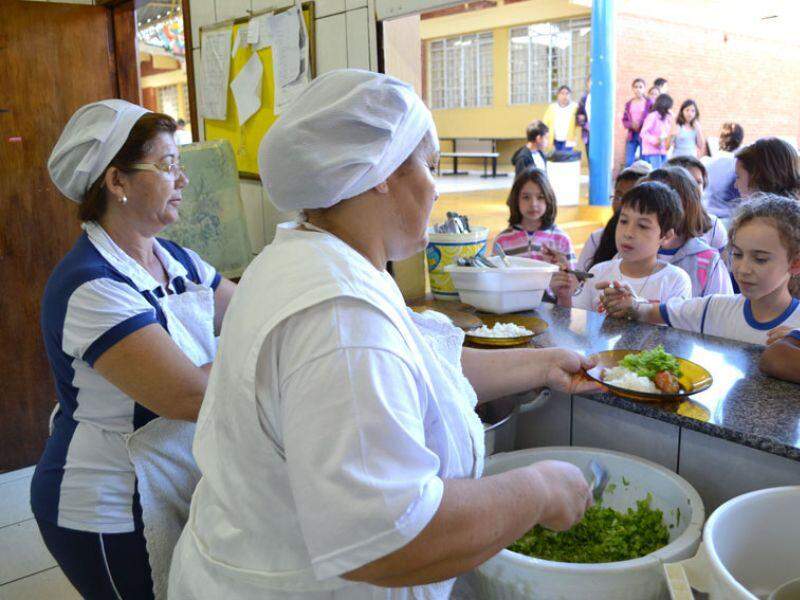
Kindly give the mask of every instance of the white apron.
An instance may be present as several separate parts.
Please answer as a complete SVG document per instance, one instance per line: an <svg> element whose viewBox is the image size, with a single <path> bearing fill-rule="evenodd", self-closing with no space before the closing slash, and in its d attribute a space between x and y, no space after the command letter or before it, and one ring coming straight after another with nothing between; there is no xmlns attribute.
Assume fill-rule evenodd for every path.
<svg viewBox="0 0 800 600"><path fill-rule="evenodd" d="M191 497L201 474L190 451L195 428L194 423L158 417L132 433L125 436L130 458L136 473L146 544L156 600L166 599L170 561L173 551L188 516ZM196 284L186 277L184 293L164 296L159 303L166 317L170 337L197 367L212 362L216 351L216 340L214 334L214 302L213 289Z"/></svg>
<svg viewBox="0 0 800 600"><path fill-rule="evenodd" d="M376 271L363 257L332 235L279 228L276 240L248 267L226 316L226 328L198 422L194 451L203 476L194 495L189 520L174 554L169 593L170 599L230 597L240 599L321 600L400 599L412 598L441 599L449 597L453 580L425 586L391 589L353 583L340 578L316 580L291 506L267 506L258 500L273 494L258 473L286 470L281 450L259 421L255 392L256 370L259 353L271 331L285 319L311 306L338 297L354 297L373 305L391 321L406 344L405 352L422 378L430 400L442 415L436 431L426 431L426 446L440 457L440 478L480 477L483 464L483 427L473 410L477 397L460 370L460 352L463 334L439 314L417 315L406 308L401 294L389 275ZM279 549L270 548L269 530L293 531L296 526L297 535Z"/></svg>

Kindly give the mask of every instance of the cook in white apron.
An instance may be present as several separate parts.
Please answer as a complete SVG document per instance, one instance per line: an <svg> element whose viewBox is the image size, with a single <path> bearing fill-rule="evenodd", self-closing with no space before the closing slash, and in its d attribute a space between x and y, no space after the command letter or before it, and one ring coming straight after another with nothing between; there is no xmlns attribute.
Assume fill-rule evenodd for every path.
<svg viewBox="0 0 800 600"><path fill-rule="evenodd" d="M483 463L483 428L474 411L477 397L461 368L463 334L439 315L416 315L406 308L402 294L384 266L423 248L425 226L436 194L429 168L436 150L435 128L429 111L409 86L390 77L365 71L343 70L321 75L281 116L261 143L259 164L268 195L279 209L329 209L333 230L309 218L297 227L279 227L275 239L247 269L227 313L219 350L198 421L193 450L202 475L193 497L189 519L174 552L168 595L174 599L231 597L292 600L447 599L455 575L470 562L460 558L466 544L476 556L497 550L497 529L487 522L458 522L467 532L430 533L429 525L443 514L498 514L501 541L512 542L521 522L527 527L548 516L542 500L549 495L526 489L512 476L479 482ZM394 562L385 578L367 574L370 566L384 565L428 535L438 536L404 565L427 561L409 572ZM510 496L509 484L530 502L509 520L493 494L494 482ZM582 476L574 488L575 503L584 508L589 494ZM468 484L478 500L455 491ZM570 496L542 471L541 479ZM465 541L453 547L452 536ZM431 574L417 580L420 570Z"/></svg>

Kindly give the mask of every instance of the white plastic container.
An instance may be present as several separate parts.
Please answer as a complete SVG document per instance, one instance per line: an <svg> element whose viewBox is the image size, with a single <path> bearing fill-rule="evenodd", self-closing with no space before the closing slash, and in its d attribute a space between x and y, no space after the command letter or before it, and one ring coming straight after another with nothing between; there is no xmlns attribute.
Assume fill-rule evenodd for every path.
<svg viewBox="0 0 800 600"><path fill-rule="evenodd" d="M800 486L790 486L755 491L733 498L716 509L709 518L704 528L703 543L695 557L676 565L667 565L667 572L673 582L681 569L685 569L689 584L700 591L708 593L711 600L756 600L769 597L779 587L800 576ZM672 598L692 600L691 592L676 586L672 591Z"/></svg>
<svg viewBox="0 0 800 600"><path fill-rule="evenodd" d="M581 468L589 476L588 461L594 458L609 469L609 485L615 485L604 494L604 504L622 512L650 493L652 497L651 507L662 510L668 525L672 525L669 544L653 553L634 560L595 564L578 564L547 561L504 550L476 569L470 578L477 597L498 600L664 600L670 598L662 570L662 563L676 561L693 555L698 547L704 515L702 500L692 486L678 475L659 465L631 455L599 449L575 447L552 447L530 449L487 457L484 474L489 475L506 471L543 460L564 460Z"/></svg>
<svg viewBox="0 0 800 600"><path fill-rule="evenodd" d="M545 290L505 292L477 291L469 290L458 290L460 302L473 306L482 311L497 314L503 314L535 309L540 305Z"/></svg>
<svg viewBox="0 0 800 600"><path fill-rule="evenodd" d="M487 267L463 267L456 265L445 266L445 272L450 275L461 302L472 305L481 310L498 314L535 309L541 302L544 291L548 288L553 274L559 270L557 266L539 260L517 257L507 257L512 266L494 269ZM488 259L498 265L502 264L499 258L495 256Z"/></svg>

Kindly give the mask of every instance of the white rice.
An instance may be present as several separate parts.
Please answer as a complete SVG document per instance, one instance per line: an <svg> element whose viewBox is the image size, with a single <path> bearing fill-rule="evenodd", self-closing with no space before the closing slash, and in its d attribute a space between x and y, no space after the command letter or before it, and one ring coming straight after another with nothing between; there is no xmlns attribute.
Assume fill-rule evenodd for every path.
<svg viewBox="0 0 800 600"><path fill-rule="evenodd" d="M603 381L608 384L618 387L640 392L655 393L660 392L653 382L648 378L637 374L624 367L618 366L617 367L606 369L603 375Z"/></svg>
<svg viewBox="0 0 800 600"><path fill-rule="evenodd" d="M469 336L492 338L514 338L533 334L533 332L524 327L519 326L513 323L504 323L496 322L492 328L489 328L485 325L473 330L469 331Z"/></svg>

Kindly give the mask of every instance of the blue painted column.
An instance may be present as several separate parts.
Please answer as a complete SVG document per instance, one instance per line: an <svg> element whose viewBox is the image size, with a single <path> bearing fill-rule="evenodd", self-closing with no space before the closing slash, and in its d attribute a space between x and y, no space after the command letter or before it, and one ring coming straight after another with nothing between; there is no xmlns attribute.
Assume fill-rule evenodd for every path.
<svg viewBox="0 0 800 600"><path fill-rule="evenodd" d="M591 97L590 146L589 154L590 168L589 200L591 205L610 205L609 198L613 190L612 179L614 112L615 83L614 78L615 55L614 14L614 0L593 0L592 4Z"/></svg>

